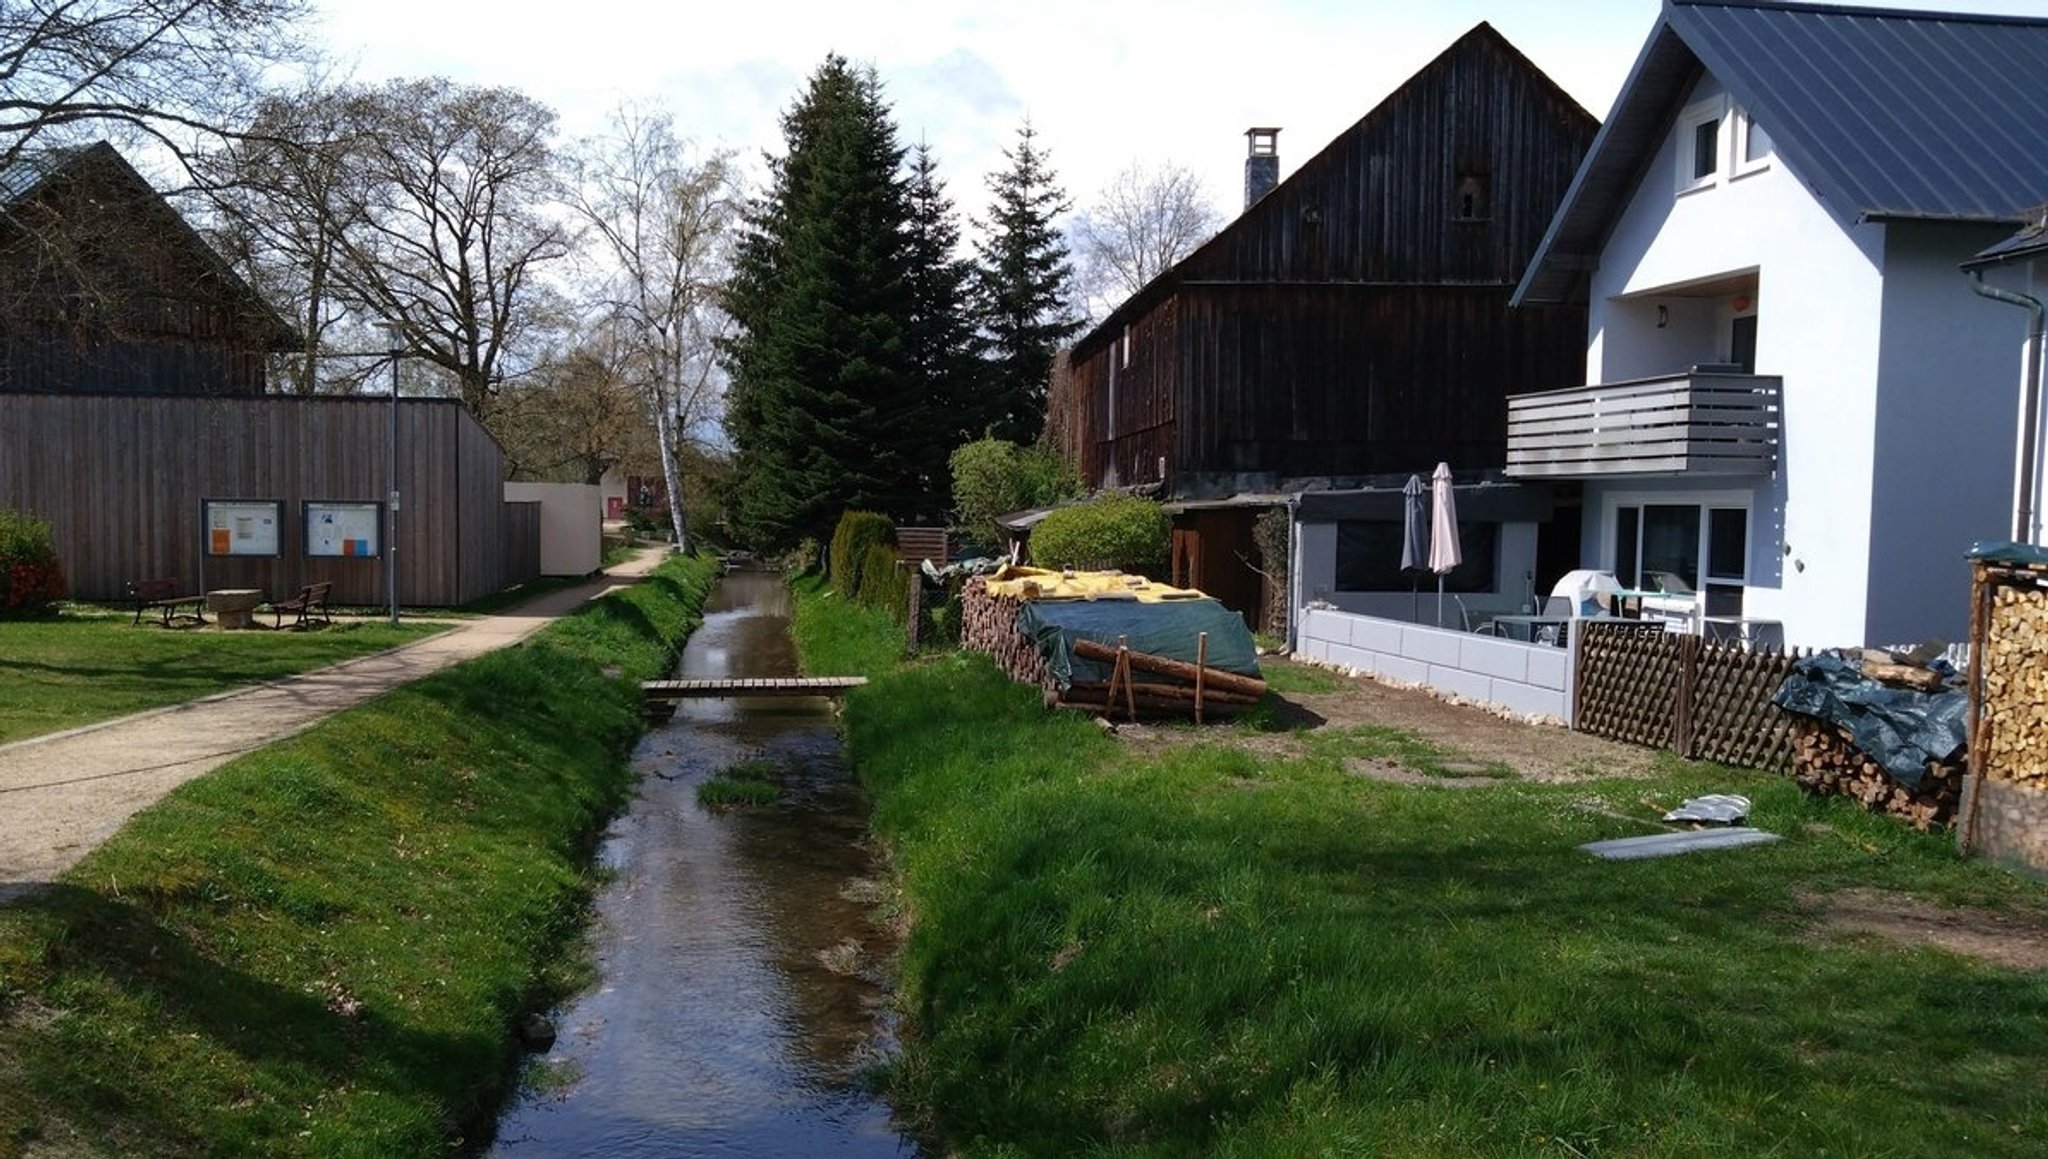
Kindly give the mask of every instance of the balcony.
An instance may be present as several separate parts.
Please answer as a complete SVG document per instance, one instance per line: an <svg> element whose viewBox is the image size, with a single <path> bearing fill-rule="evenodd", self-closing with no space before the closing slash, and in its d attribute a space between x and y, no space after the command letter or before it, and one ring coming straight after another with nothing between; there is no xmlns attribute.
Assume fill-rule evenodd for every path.
<svg viewBox="0 0 2048 1159"><path fill-rule="evenodd" d="M1781 378L1695 367L1692 371L1671 376L1550 391L1508 398L1507 476L1523 478L1700 477L1753 477L1770 475L1775 466L1780 426Z"/></svg>

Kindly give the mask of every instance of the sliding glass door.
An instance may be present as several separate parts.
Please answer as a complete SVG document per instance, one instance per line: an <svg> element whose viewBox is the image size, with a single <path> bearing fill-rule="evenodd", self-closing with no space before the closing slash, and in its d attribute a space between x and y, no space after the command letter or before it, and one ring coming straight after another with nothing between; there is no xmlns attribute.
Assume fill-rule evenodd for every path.
<svg viewBox="0 0 2048 1159"><path fill-rule="evenodd" d="M1741 616L1742 594L1747 581L1748 511L1746 507L1675 503L1626 504L1617 508L1612 571L1626 588L1675 594L1703 593L1704 614L1711 616Z"/></svg>

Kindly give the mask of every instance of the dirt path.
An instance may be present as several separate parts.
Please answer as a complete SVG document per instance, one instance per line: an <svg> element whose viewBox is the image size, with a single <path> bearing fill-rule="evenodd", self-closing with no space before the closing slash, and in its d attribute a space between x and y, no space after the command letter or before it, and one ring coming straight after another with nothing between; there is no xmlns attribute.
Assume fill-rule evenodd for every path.
<svg viewBox="0 0 2048 1159"><path fill-rule="evenodd" d="M291 678L0 747L0 902L51 880L117 831L127 819L181 784L246 753L309 728L329 715L472 657L516 643L551 620L604 593L636 582L664 559L666 548L651 548L588 583L549 594L483 619L464 622L422 641Z"/></svg>

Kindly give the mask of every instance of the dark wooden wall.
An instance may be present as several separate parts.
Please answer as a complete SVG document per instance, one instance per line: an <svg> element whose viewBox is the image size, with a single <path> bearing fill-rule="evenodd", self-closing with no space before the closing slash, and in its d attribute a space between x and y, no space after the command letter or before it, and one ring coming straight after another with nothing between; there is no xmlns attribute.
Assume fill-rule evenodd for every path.
<svg viewBox="0 0 2048 1159"><path fill-rule="evenodd" d="M1445 460L1462 469L1504 466L1506 396L1582 382L1586 317L1582 309L1508 312L1507 300L1597 130L1597 123L1489 26L1481 25L1462 38L1205 246L1079 342L1071 356L1075 387L1058 422L1068 452L1093 486L1152 481L1164 455L1170 495L1213 493L1285 479L1357 476L1423 469ZM1477 211L1467 213L1459 192L1469 179L1483 191ZM1124 332L1133 336L1130 365L1120 364ZM1114 389L1117 423L1107 424Z"/></svg>
<svg viewBox="0 0 2048 1159"><path fill-rule="evenodd" d="M278 596L309 582L332 580L337 603L376 604L385 601L384 559L305 558L302 502L312 500L381 501L388 490L390 403L378 398L218 398L0 394L0 506L25 510L51 523L75 596L116 600L127 580L175 577L196 590L202 571L202 499L283 500L282 554L276 558L203 558L206 587L256 587ZM503 455L487 432L454 400L403 400L399 408L401 506L398 537L401 602L439 606L463 603L538 573L537 535L531 537L531 559L508 557L508 514L502 498Z"/></svg>

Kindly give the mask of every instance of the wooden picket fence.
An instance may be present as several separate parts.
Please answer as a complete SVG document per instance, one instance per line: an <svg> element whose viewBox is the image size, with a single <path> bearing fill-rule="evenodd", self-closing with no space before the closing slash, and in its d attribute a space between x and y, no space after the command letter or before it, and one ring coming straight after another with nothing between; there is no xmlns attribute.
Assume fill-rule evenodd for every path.
<svg viewBox="0 0 2048 1159"><path fill-rule="evenodd" d="M1651 747L1668 748L1685 757L1783 773L1792 765L1794 717L1769 702L1796 660L1809 653L1768 651L1666 631L1662 624L1626 622L1581 622L1576 673L1576 727L1581 731Z"/></svg>

